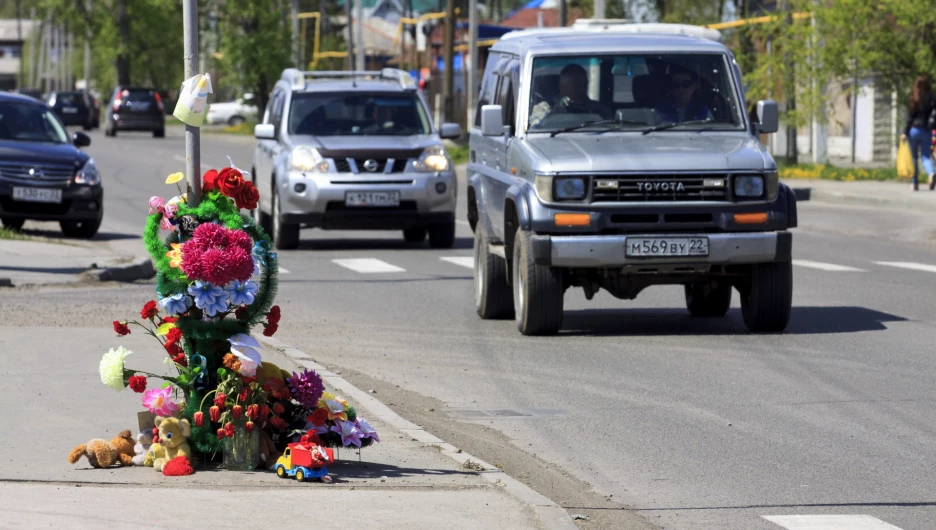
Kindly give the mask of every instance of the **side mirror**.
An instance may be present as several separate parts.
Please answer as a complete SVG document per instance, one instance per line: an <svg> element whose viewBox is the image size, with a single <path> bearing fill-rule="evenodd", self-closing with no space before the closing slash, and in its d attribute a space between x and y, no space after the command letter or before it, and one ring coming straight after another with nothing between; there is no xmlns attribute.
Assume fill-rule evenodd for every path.
<svg viewBox="0 0 936 530"><path fill-rule="evenodd" d="M484 105L481 109L481 127L483 136L492 137L498 137L504 135L503 111L501 105Z"/></svg>
<svg viewBox="0 0 936 530"><path fill-rule="evenodd" d="M774 100L760 100L757 104L757 114L759 121L759 126L758 128L761 133L776 133L779 128L779 116L777 104Z"/></svg>
<svg viewBox="0 0 936 530"><path fill-rule="evenodd" d="M91 145L91 138L83 132L74 132L72 142L77 147L86 147Z"/></svg>
<svg viewBox="0 0 936 530"><path fill-rule="evenodd" d="M442 139L457 139L461 137L462 131L460 125L456 123L443 123L441 126L440 135Z"/></svg>
<svg viewBox="0 0 936 530"><path fill-rule="evenodd" d="M275 139L275 128L273 124L257 124L254 130L254 134L257 139L264 139L271 140Z"/></svg>

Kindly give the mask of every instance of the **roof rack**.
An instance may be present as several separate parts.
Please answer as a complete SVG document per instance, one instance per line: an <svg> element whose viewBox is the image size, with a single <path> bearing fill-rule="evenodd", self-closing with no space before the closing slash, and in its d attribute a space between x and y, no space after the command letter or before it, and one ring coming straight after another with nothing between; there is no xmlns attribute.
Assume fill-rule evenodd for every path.
<svg viewBox="0 0 936 530"><path fill-rule="evenodd" d="M353 82L359 79L395 81L405 90L415 90L417 86L415 81L409 73L395 68L385 68L380 70L366 71L361 70L349 71L302 71L294 68L284 69L280 79L286 81L295 89L305 87L306 79L349 79Z"/></svg>
<svg viewBox="0 0 936 530"><path fill-rule="evenodd" d="M720 31L699 26L683 24L651 23L634 23L618 20L579 19L571 27L545 28L533 28L513 31L503 35L500 40L506 40L528 36L599 33L633 33L654 34L685 35L703 38L721 43L723 39Z"/></svg>

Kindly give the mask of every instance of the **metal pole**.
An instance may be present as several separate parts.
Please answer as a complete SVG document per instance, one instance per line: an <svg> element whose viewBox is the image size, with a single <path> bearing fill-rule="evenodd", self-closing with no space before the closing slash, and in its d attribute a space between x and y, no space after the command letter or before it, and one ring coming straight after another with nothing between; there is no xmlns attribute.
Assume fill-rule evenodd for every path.
<svg viewBox="0 0 936 530"><path fill-rule="evenodd" d="M38 47L41 40L41 28L39 34L39 38L37 38L35 23L35 8L31 12L30 20L33 22L29 36L30 43L28 60L29 68L29 74L27 82L28 88L36 88L36 81L35 83L37 66L36 62Z"/></svg>
<svg viewBox="0 0 936 530"><path fill-rule="evenodd" d="M468 82L467 81L466 127L470 128L473 122L473 111L476 103L475 100L477 93L477 79L479 71L479 54L477 42L478 34L477 0L470 0L469 5L469 34L470 66L467 61L463 61L463 65L467 68Z"/></svg>
<svg viewBox="0 0 936 530"><path fill-rule="evenodd" d="M357 45L356 54L357 68L361 70L366 70L365 57L365 51L363 29L363 0L355 0L355 6L356 10L355 17Z"/></svg>
<svg viewBox="0 0 936 530"><path fill-rule="evenodd" d="M348 37L347 41L348 47L348 52L347 56L348 60L348 68L351 72L355 69L354 64L354 48L355 44L353 26L353 10L354 12L353 0L349 0L346 4L347 26Z"/></svg>
<svg viewBox="0 0 936 530"><path fill-rule="evenodd" d="M84 54L84 71L85 87L86 93L90 99L91 91L90 81L91 69L91 48L90 44L93 37L91 27L89 22L85 33ZM86 4L88 13L92 13L92 0L87 0Z"/></svg>
<svg viewBox="0 0 936 530"><path fill-rule="evenodd" d="M186 165L186 171L188 187L187 203L192 207L197 207L201 197L200 150L200 128L185 125ZM197 0L183 0L184 48L184 78L188 79L198 74L199 69L198 58L198 41Z"/></svg>
<svg viewBox="0 0 936 530"><path fill-rule="evenodd" d="M854 165L856 161L857 124L857 108L859 92L859 84L857 60L856 58L855 71L853 82L851 129L851 161Z"/></svg>
<svg viewBox="0 0 936 530"><path fill-rule="evenodd" d="M74 56L74 35L68 32L67 39L67 90L73 90L75 85L74 80L74 66L73 62Z"/></svg>
<svg viewBox="0 0 936 530"><path fill-rule="evenodd" d="M559 27L566 27L568 23L567 16L567 0L560 0L559 11Z"/></svg>
<svg viewBox="0 0 936 530"><path fill-rule="evenodd" d="M291 7L292 28L293 56L295 66L301 70L305 70L305 68L300 57L300 45L299 16L299 0L292 0Z"/></svg>
<svg viewBox="0 0 936 530"><path fill-rule="evenodd" d="M454 99L453 95L454 73L453 57L454 51L453 47L455 19L454 11L455 9L454 0L447 0L447 5L445 23L444 62L443 92L444 98L444 120L449 121L453 119L453 109Z"/></svg>
<svg viewBox="0 0 936 530"><path fill-rule="evenodd" d="M47 66L47 59L49 43L49 19L47 18L42 24L40 30L40 44L38 51L36 74L36 82L34 86L39 89L43 94L46 92L45 83L45 77Z"/></svg>
<svg viewBox="0 0 936 530"><path fill-rule="evenodd" d="M593 19L605 19L605 4L604 0L594 0L594 12Z"/></svg>

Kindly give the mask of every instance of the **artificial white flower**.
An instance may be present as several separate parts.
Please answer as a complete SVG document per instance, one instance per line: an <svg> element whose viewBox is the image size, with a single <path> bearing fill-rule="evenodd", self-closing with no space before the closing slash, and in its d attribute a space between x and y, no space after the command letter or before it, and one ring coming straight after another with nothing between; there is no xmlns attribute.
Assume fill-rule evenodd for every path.
<svg viewBox="0 0 936 530"><path fill-rule="evenodd" d="M125 369L124 364L125 358L133 352L126 349L121 345L117 350L111 349L106 353L102 357L99 368L102 383L119 392L125 388L124 381L124 373Z"/></svg>
<svg viewBox="0 0 936 530"><path fill-rule="evenodd" d="M261 363L261 356L259 351L263 348L255 339L246 334L237 334L230 337L229 341L231 345L231 352L241 363L240 374L247 377L254 377L258 368Z"/></svg>

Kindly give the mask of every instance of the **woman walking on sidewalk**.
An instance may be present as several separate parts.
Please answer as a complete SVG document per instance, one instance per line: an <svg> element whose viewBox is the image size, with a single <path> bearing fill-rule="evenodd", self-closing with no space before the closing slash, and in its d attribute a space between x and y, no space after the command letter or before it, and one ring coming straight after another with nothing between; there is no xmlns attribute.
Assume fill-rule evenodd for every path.
<svg viewBox="0 0 936 530"><path fill-rule="evenodd" d="M913 181L913 191L917 191L919 186L919 165L918 161L921 157L923 166L928 175L929 189L933 190L936 186L936 178L933 161L931 157L932 149L932 131L935 125L931 122L936 116L936 100L931 91L931 84L928 75L920 74L915 81L908 105L908 118L904 133L900 136L902 141L909 139L909 146L912 154L914 166Z"/></svg>

